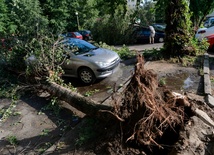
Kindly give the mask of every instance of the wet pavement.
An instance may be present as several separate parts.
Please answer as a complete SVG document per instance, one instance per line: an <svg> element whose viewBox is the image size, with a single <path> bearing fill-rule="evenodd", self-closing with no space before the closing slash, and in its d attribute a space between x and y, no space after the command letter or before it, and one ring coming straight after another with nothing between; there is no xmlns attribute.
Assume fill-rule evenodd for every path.
<svg viewBox="0 0 214 155"><path fill-rule="evenodd" d="M89 98L99 103L102 103L112 95L112 93L120 88L128 81L134 70L134 64L136 63L136 59L130 59L132 60L122 61L114 73L110 76L104 79L98 80L93 84L88 86L89 85L83 85L77 80L79 79L69 78L71 79L66 78L65 80L66 82L70 82L73 86L77 88L77 90L80 94Z"/></svg>

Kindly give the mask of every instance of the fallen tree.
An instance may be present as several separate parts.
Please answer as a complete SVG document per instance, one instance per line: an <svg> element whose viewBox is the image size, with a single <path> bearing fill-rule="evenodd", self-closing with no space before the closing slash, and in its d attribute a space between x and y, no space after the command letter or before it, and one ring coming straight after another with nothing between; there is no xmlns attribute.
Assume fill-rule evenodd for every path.
<svg viewBox="0 0 214 155"><path fill-rule="evenodd" d="M43 84L41 85L41 89L48 91L52 96L57 96L58 99L66 102L77 109L90 116L95 116L99 115L100 112L98 111L105 110L110 111L113 109L112 107L107 105L103 105L92 100L86 97L85 97L78 93L67 88L57 84L53 82L49 82L45 84Z"/></svg>
<svg viewBox="0 0 214 155"><path fill-rule="evenodd" d="M113 100L109 104L109 106L98 103L78 93L67 88L52 82L42 83L40 88L49 92L53 96L57 97L57 98L66 102L77 109L90 116L97 116L104 121L113 119L119 122L121 122L122 128L124 144L130 145L134 145L146 147L150 150L155 146L160 149L164 149L162 145L158 143L164 133L170 130L171 131L176 132L176 128L178 127L184 126L185 112L185 107L190 107L190 104L185 96L168 90L163 87L159 87L156 73L151 70L144 70L144 59L142 55L138 55L137 59L137 63L135 66L135 71L130 81L126 86L122 92L118 93L118 92L112 95Z"/></svg>

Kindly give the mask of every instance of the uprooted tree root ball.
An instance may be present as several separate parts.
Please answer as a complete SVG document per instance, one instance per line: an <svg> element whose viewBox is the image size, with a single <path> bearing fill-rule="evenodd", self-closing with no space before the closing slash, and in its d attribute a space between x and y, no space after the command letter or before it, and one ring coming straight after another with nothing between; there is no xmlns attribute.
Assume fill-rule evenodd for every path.
<svg viewBox="0 0 214 155"><path fill-rule="evenodd" d="M158 82L156 73L153 72L153 70L144 70L144 58L140 55L137 57L138 61L135 67L135 71L129 83L123 92L123 96L118 103L120 103L120 106L115 106L115 112L118 117L123 120L121 128L123 135L123 140L124 144L137 146L141 148L145 148L151 152L154 147L158 147L160 150L165 148L159 142L159 141L166 131L171 131L176 132L176 128L184 126L185 114L185 107L191 106L187 99L183 96L179 94L174 93L169 90L158 87Z"/></svg>

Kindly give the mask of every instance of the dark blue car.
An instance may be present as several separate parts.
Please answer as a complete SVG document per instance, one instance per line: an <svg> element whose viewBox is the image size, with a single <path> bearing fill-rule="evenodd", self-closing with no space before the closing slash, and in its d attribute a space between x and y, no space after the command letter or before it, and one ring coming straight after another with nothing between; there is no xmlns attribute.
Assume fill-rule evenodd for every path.
<svg viewBox="0 0 214 155"><path fill-rule="evenodd" d="M136 29L134 33L134 38L136 43L149 43L150 29L146 27L140 27ZM156 29L155 38L155 43L160 43L164 42L165 34L165 32L163 31L157 31Z"/></svg>

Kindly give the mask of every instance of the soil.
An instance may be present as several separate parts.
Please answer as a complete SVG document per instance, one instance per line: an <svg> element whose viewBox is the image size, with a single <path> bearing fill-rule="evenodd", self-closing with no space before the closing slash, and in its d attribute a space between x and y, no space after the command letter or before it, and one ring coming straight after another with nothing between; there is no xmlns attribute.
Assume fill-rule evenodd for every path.
<svg viewBox="0 0 214 155"><path fill-rule="evenodd" d="M191 112L187 110L186 114L190 117L185 122L182 128L177 129L166 134L163 140L165 145L163 145L164 149L159 149L158 147L154 147L152 151L146 148L136 149L137 146L128 147L121 138L123 134L119 124L115 121L108 121L104 122L87 116L74 108L63 102L54 104L59 104L61 108L60 112L55 108L50 103L50 96L45 92L41 92L38 94L24 96L14 104L8 99L0 99L0 109L11 109L8 113L8 118L4 119L5 115L1 116L0 127L0 151L2 155L15 154L31 154L29 155L38 154L60 154L68 155L72 154L79 155L102 155L109 154L113 155L124 154L130 155L143 154L159 154L181 155L185 154L192 155L207 155L214 154L213 141L213 126L208 124ZM194 106L191 107L202 109L204 111L213 119L213 110L206 105L203 94L203 79L199 74L199 70L193 67L183 67L177 64L160 61L150 61L145 64L145 68L154 70L157 74L159 80L164 78L166 81L166 87L182 94L185 94ZM182 79L182 83L176 84L180 86L173 90L174 81L169 79L172 77L178 77L181 75L186 75L177 79ZM183 87L186 85L183 82L189 77L191 79L187 88Z"/></svg>

